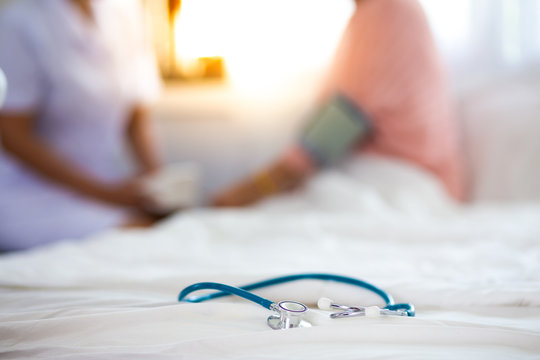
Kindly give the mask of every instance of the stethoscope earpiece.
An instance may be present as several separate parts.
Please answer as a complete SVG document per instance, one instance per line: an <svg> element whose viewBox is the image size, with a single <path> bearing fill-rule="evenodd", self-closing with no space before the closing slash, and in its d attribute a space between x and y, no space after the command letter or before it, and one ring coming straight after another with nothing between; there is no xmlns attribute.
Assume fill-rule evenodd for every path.
<svg viewBox="0 0 540 360"><path fill-rule="evenodd" d="M356 307L337 304L332 300L328 298L323 297L319 299L317 304L319 309L328 311L337 310L341 311L330 314L330 318L339 318L355 316L362 316L374 318L382 315L405 316L414 316L414 307L410 304L393 304L383 308L376 306L370 306L364 307L360 306Z"/></svg>

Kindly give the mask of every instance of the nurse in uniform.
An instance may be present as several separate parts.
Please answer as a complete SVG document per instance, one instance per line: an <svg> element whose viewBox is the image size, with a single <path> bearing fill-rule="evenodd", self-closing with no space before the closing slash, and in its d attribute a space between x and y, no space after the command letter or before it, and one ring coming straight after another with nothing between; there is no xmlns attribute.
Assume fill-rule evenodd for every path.
<svg viewBox="0 0 540 360"><path fill-rule="evenodd" d="M144 106L157 95L159 84L154 60L144 40L140 9L133 6L136 2L76 0L18 0L0 9L0 65L7 79L8 91L0 115L0 251L20 250L57 241L78 239L111 227L150 223L152 219L144 210L147 201L138 184L139 177L155 171L159 166Z"/></svg>

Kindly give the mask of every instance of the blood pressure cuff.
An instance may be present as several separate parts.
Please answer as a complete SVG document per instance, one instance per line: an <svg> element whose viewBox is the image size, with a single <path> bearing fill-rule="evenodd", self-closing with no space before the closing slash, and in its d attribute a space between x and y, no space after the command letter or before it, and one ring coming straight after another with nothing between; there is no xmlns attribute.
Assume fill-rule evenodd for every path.
<svg viewBox="0 0 540 360"><path fill-rule="evenodd" d="M361 142L368 136L371 131L371 125L366 114L350 100L341 95L337 95L333 97L323 106L318 111L309 122L300 136L300 144L307 151L318 166L330 166L335 164L343 158L353 146Z"/></svg>

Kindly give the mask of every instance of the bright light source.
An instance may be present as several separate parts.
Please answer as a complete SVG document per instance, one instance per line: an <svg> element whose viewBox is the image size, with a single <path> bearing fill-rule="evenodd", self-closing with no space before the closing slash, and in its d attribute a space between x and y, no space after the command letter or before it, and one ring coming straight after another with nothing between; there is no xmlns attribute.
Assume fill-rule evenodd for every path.
<svg viewBox="0 0 540 360"><path fill-rule="evenodd" d="M275 0L271 1L255 0L184 0L175 30L177 42L176 57L183 63L188 64L201 57L223 57L232 83L242 86L266 86L270 83L275 83L299 73L319 69L325 65L332 56L339 37L353 9L353 0Z"/></svg>
<svg viewBox="0 0 540 360"><path fill-rule="evenodd" d="M471 0L454 0L450 1L444 0L420 0L425 11L430 21L430 25L439 42L443 44L447 47L446 51L459 51L464 42L470 38L471 26Z"/></svg>

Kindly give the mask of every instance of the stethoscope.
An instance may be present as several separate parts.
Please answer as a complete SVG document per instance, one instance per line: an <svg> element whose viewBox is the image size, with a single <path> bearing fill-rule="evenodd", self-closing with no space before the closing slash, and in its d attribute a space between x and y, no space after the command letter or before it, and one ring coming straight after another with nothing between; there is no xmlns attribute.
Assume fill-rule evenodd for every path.
<svg viewBox="0 0 540 360"><path fill-rule="evenodd" d="M277 313L268 317L267 324L274 330L312 326L309 322L305 320L304 316L308 310L307 306L299 302L286 300L277 303L259 296L249 291L270 286L298 280L309 279L327 280L354 285L368 290L376 294L384 300L387 305L382 308L375 306L351 306L335 304L332 300L325 298L318 299L318 307L322 310L339 310L329 315L331 319L358 316L375 317L384 315L407 316L411 317L415 316L415 310L413 305L408 303L395 303L391 295L379 288L367 282L354 278L338 275L322 273L306 273L277 277L238 287L212 282L202 282L193 284L183 289L178 296L179 301L196 303L231 295L236 295L251 301ZM207 289L219 291L205 295L186 297L193 292Z"/></svg>

